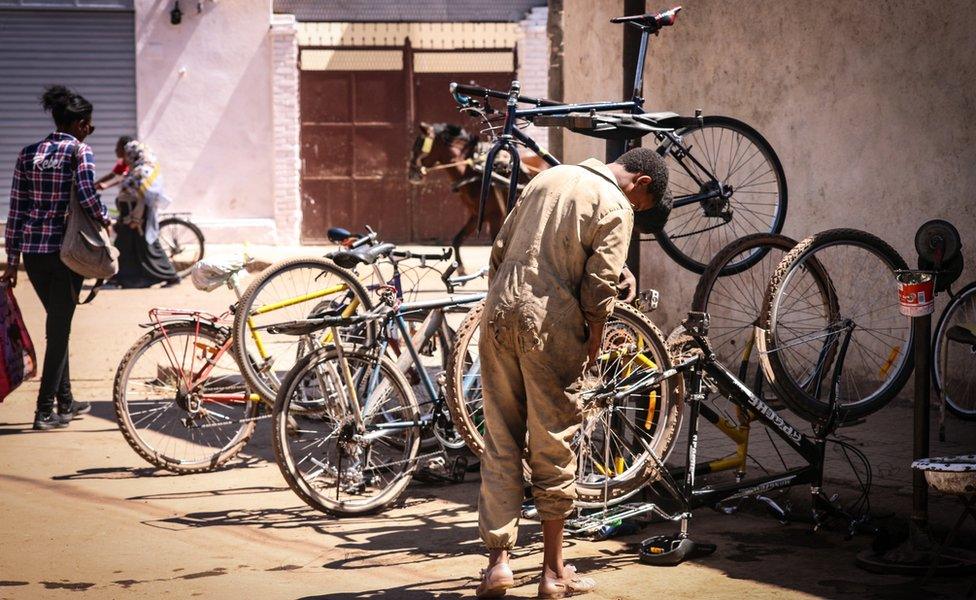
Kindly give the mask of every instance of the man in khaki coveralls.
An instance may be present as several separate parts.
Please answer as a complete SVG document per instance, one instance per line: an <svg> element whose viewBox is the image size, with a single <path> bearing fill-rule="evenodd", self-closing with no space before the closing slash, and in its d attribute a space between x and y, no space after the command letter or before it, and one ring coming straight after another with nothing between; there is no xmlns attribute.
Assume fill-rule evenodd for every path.
<svg viewBox="0 0 976 600"><path fill-rule="evenodd" d="M610 314L635 221L638 230L660 229L670 210L671 199L667 191L667 170L661 157L652 150L637 147L607 166L595 159L545 170L530 182L500 230L491 253L489 288L481 329L480 347L486 429L486 450L481 463L482 482L479 509L480 534L491 554L477 591L478 597L500 597L515 584L507 555L515 543L524 490L522 456L527 445L534 501L544 527L544 565L539 590L540 597L561 597L594 589L595 581L577 576L573 567L563 565L561 551L564 519L572 512L575 498L576 457L569 444L582 421L574 390L588 363L594 362L601 343L604 324Z"/></svg>

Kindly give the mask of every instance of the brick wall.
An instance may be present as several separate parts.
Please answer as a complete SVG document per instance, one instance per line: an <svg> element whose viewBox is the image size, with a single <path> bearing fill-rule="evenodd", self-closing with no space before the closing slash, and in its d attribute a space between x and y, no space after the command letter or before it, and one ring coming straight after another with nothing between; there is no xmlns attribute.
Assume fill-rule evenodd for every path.
<svg viewBox="0 0 976 600"><path fill-rule="evenodd" d="M520 24L521 33L517 43L518 57L518 76L523 94L532 97L548 97L548 54L547 21L548 11L547 7L538 7L532 9ZM543 147L548 146L548 128L530 126L525 132Z"/></svg>
<svg viewBox="0 0 976 600"><path fill-rule="evenodd" d="M299 244L302 215L300 193L300 149L298 50L296 21L292 15L273 15L271 27L272 53L273 167L274 174L273 187L274 217L276 228L277 244Z"/></svg>

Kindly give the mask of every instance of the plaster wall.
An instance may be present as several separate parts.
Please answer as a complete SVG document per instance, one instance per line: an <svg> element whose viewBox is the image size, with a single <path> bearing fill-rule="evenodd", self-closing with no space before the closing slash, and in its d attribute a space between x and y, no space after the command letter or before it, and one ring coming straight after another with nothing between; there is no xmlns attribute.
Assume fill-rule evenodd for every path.
<svg viewBox="0 0 976 600"><path fill-rule="evenodd" d="M976 85L976 3L960 0L933 2L842 0L761 2L744 0L687 0L676 25L651 40L644 84L648 110L670 110L691 115L695 109L738 118L754 126L769 140L783 163L789 187L789 207L784 233L797 239L828 228L851 227L870 231L891 243L911 265L915 261L914 234L919 225L932 218L947 218L961 231L967 267L961 282L976 279L976 145ZM620 98L622 28L607 21L622 11L622 2L607 0L564 0L565 94L568 101ZM662 306L654 321L667 328L677 324L690 303L697 276L679 268L652 242L643 244L641 284L662 291ZM604 154L602 141L566 133L565 158L572 162Z"/></svg>
<svg viewBox="0 0 976 600"><path fill-rule="evenodd" d="M181 25L170 24L171 2L136 0L137 88L138 134L155 150L162 165L168 191L174 200L173 211L188 210L204 228L209 241L240 241L246 236L259 243L267 243L274 232L274 148L272 92L271 0L230 0L202 2L202 13L196 11L196 3L181 3L184 13Z"/></svg>

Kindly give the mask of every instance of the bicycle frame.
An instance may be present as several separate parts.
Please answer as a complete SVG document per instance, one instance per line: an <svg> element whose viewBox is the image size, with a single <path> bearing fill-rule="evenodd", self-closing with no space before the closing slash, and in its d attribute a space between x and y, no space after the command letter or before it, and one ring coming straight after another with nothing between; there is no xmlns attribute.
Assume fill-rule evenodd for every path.
<svg viewBox="0 0 976 600"><path fill-rule="evenodd" d="M662 381L679 375L684 377L690 410L688 438L684 465L681 469L663 470L664 477L662 481L681 504L685 517L693 509L802 484L809 484L816 508L835 514L839 512L822 493L826 437L836 422L836 413L819 426L816 437L807 436L782 417L727 368L716 360L707 337L707 313L690 313L685 325L696 348L702 352L662 372L643 376L641 380L621 391L612 390L616 399L652 388ZM699 417L711 410L704 406L706 376L714 387L754 421L758 422L769 429L805 461L805 465L780 472L732 482L696 487L695 478L701 471L696 463L697 455ZM840 344L840 354L834 374L835 381L838 377L850 337L849 333ZM679 484L672 479L676 476L683 476L683 483ZM694 321L705 324L696 327Z"/></svg>
<svg viewBox="0 0 976 600"><path fill-rule="evenodd" d="M644 98L641 94L649 35L659 31L661 27L652 27L630 22L642 31L631 100L565 104L549 100L520 96L520 83L514 80L508 93L470 86L451 84L451 91L461 108L471 106L472 98L465 93L483 92L485 98L493 97L506 100L505 122L501 133L486 156L479 207L478 228L480 232L490 191L495 158L503 150L509 155L511 168L506 211L511 212L517 199L517 186L520 169L520 159L516 145L523 144L551 166L558 166L561 162L515 126L519 119L531 120L537 117L552 116L565 116L571 113L599 113L624 111L633 114L645 114ZM700 177L699 173L706 175L710 181L718 181L714 174L681 144L682 138L676 131L685 128L686 122L672 128L662 123L654 131L655 137L661 142L656 150L662 156L670 150L678 163L695 183L703 188L707 182ZM700 193L675 197L673 207L678 208L724 196L723 185ZM519 103L536 104L535 108L517 108ZM687 157L696 169L691 168L682 161Z"/></svg>
<svg viewBox="0 0 976 600"><path fill-rule="evenodd" d="M390 325L394 325L398 333L405 341L406 353L401 353L396 366L402 373L408 365L414 365L427 397L424 403L433 403L433 410L420 416L418 421L389 421L371 424L365 431L401 430L419 426L423 428L430 427L441 413L445 402L444 394L439 392L422 363L418 348L436 334L442 324L447 310L454 307L475 303L484 299L485 294L480 293L466 296L462 298L452 298L404 303L390 313L385 319L382 330L386 330ZM411 336L405 316L425 312L427 316L417 334ZM367 389L367 398L376 392L378 382L379 370L375 369L372 374ZM389 338L385 336L376 345L377 356L384 356L390 343ZM420 340L421 344L413 343Z"/></svg>
<svg viewBox="0 0 976 600"><path fill-rule="evenodd" d="M176 375L181 379L182 385L187 393L192 392L202 385L210 376L221 356L230 350L233 339L229 336L222 346L214 348L204 348L198 337L202 321L216 327L229 313L220 316L216 316L200 311L152 308L148 313L155 328L161 331L164 337L164 350ZM177 353L167 333L166 326L174 322L184 323L193 321L196 326L196 334L193 344L193 348L209 352L210 356L204 359L200 369L196 369L196 352L191 352L191 361L189 370L184 370L177 359ZM259 401L260 395L252 393L242 394L207 393L200 396L201 401L224 403Z"/></svg>

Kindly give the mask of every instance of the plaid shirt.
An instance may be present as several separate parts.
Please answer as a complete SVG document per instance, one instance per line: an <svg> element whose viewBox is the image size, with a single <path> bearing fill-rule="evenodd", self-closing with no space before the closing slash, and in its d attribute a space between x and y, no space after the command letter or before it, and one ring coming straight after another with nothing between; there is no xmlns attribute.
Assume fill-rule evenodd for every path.
<svg viewBox="0 0 976 600"><path fill-rule="evenodd" d="M5 232L5 240L8 264L15 265L19 263L21 254L45 254L59 251L64 237L72 185L77 182L77 197L82 208L98 222L108 225L107 211L95 190L94 182L95 166L91 148L67 133L55 132L42 141L24 148L19 155L14 172L10 198L10 209Z"/></svg>

